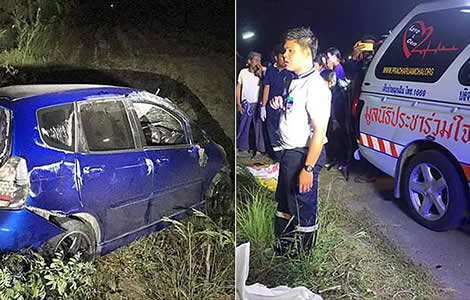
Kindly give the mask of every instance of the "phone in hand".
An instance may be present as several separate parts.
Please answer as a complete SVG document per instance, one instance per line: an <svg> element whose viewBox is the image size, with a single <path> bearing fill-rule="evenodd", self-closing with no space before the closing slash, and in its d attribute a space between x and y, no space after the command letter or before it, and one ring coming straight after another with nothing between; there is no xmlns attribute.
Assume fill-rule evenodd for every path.
<svg viewBox="0 0 470 300"><path fill-rule="evenodd" d="M358 44L358 48L359 47L361 51L373 51L374 44L372 43L363 42L359 42Z"/></svg>

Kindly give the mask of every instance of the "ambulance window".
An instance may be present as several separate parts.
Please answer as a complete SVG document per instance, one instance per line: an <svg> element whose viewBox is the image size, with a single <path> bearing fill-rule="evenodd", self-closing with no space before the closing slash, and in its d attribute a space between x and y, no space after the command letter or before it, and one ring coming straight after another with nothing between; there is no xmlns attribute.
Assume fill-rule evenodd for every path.
<svg viewBox="0 0 470 300"><path fill-rule="evenodd" d="M470 86L470 59L468 60L467 60L460 70L458 75L459 81L462 85Z"/></svg>
<svg viewBox="0 0 470 300"><path fill-rule="evenodd" d="M470 31L460 29L470 27L470 14L462 12L463 8L453 8L420 14L413 17L397 36L386 51L378 63L375 71L376 77L380 79L419 82L427 82L432 83L438 81L450 65L466 46L470 40Z"/></svg>

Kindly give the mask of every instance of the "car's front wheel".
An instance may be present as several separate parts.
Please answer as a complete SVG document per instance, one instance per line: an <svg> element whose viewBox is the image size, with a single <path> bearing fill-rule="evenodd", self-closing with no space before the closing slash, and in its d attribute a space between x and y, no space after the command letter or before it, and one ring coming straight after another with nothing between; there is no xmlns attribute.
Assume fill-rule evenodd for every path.
<svg viewBox="0 0 470 300"><path fill-rule="evenodd" d="M405 169L404 178L404 187L403 191L410 213L415 220L422 225L434 231L442 231L455 229L461 225L464 220L468 207L467 192L461 177L452 162L443 154L437 151L432 150L428 150L420 153L413 157Z"/></svg>
<svg viewBox="0 0 470 300"><path fill-rule="evenodd" d="M62 252L65 259L70 258L80 252L82 260L92 260L96 254L96 239L94 234L88 225L78 220L69 218L57 218L56 223L66 231L61 234L55 236L48 241L43 246L41 250L42 254L49 257L56 255L56 253Z"/></svg>
<svg viewBox="0 0 470 300"><path fill-rule="evenodd" d="M215 216L226 213L229 208L232 201L231 197L232 195L232 185L230 177L226 172L220 172L215 175L213 179L207 190L205 198L205 203L206 213L210 216Z"/></svg>

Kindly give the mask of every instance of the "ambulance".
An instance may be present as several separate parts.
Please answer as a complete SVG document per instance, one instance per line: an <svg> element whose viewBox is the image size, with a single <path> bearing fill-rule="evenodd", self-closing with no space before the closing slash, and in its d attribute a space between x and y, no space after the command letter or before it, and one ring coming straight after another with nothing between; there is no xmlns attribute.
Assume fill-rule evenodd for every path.
<svg viewBox="0 0 470 300"><path fill-rule="evenodd" d="M432 230L441 231L455 229L467 221L469 216L470 146L470 1L440 1L419 5L404 18L391 33L377 52L368 69L361 87L359 102L359 126L358 141L360 154L376 167L394 178L394 196L406 202L412 217L419 223Z"/></svg>

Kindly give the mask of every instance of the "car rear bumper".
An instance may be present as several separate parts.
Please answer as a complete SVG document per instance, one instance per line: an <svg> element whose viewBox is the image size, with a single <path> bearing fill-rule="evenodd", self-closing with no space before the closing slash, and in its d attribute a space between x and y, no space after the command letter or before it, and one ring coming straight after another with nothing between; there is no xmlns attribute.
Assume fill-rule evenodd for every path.
<svg viewBox="0 0 470 300"><path fill-rule="evenodd" d="M54 236L63 232L61 228L26 209L20 210L0 210L0 252L14 251L18 251L24 248L30 247L36 250L40 248L42 244Z"/></svg>

